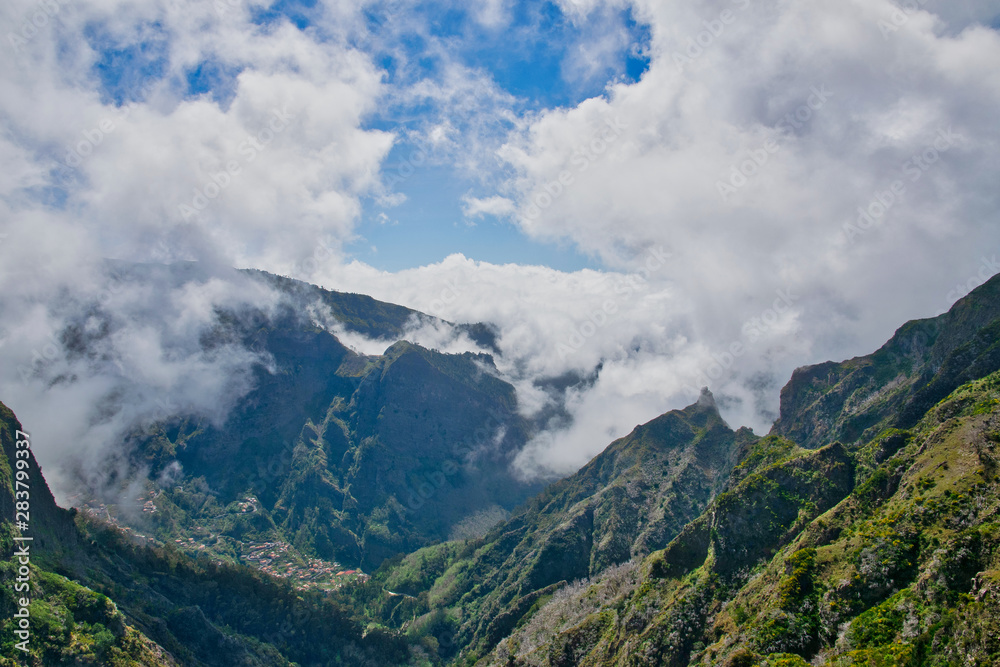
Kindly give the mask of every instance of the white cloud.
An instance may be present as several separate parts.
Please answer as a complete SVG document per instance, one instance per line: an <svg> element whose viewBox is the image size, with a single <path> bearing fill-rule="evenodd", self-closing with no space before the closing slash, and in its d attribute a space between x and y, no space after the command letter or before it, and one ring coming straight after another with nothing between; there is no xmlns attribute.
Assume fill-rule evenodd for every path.
<svg viewBox="0 0 1000 667"><path fill-rule="evenodd" d="M607 95L529 117L498 153L514 174L497 191L466 202L473 212L485 202L515 201L523 232L538 240L571 243L625 272L637 270L652 248L665 248L673 257L578 349L560 356L560 346L590 321L606 296L616 296L599 273L564 274L535 267L491 266L456 257L419 270L389 276L353 264L329 279L332 284L363 285L385 298L458 320L488 320L500 323L508 373L520 379L603 366L595 384L568 397L575 424L527 451L521 462L568 471L637 423L693 399L692 385L711 384L729 421L766 429L777 406L778 390L795 366L871 352L907 319L938 314L951 305L946 287L964 282L999 245L997 163L1000 78L991 64L1000 61L1000 36L984 25L993 9L989 3L933 4L897 18L898 31L879 26L899 8L889 2L783 2L769 7L737 2L633 3L635 15L651 23L653 63L640 82L610 86ZM859 237L844 230L847 223L859 224L859 206L879 213L880 198L889 210ZM437 293L448 279L461 286L463 298L444 303ZM582 16L599 3L576 3Z"/></svg>
<svg viewBox="0 0 1000 667"><path fill-rule="evenodd" d="M249 266L313 278L329 287L366 293L456 321L492 321L500 327L500 369L517 385L524 411L537 414L556 400L574 417L531 445L520 461L525 467L568 472L638 423L693 400L700 384L711 384L729 421L766 428L781 385L796 365L871 351L907 318L932 315L950 306L949 290L966 281L997 248L1000 75L995 3L928 1L919 12L903 13L887 0L842 3L691 0L684 2L569 0L559 3L584 34L563 75L577 83L598 76L625 44L619 23L594 24L596 13L627 7L651 28L650 68L636 83L611 82L604 96L533 113L481 69L462 61L460 44L432 36L427 17L386 1L382 31L372 35L355 1L317 5L310 29L250 21L261 1L227 2L221 15L212 3L92 1L62 6L0 73L0 155L9 167L0 178L0 291L7 332L0 353L8 370L46 349L48 335L106 289L96 259L109 256L135 260L201 259L212 266ZM208 358L190 345L209 323L213 305L271 297L206 281L194 291L113 292L119 331L113 371L75 360L48 360L45 379L75 372L81 380L47 387L4 373L3 397L49 441L98 451L165 398L183 400L182 384L216 416L247 388L238 381L253 358L233 349ZM340 248L352 239L364 196L394 206L403 198L385 185L390 148L401 139L428 150L427 159L476 177L480 186L463 200L465 216L512 216L529 238L572 245L619 271L564 273L536 266L492 265L453 255L434 265L392 274L342 260ZM123 111L102 98L91 69L98 58L87 25L122 47L155 32L164 42L164 72ZM183 97L187 72L206 60L237 74L229 98ZM419 326L408 333L428 345L454 351L475 347L447 331ZM427 56L440 64L430 75L398 45L403 35L427 39ZM133 394L110 419L94 421L95 400L126 388ZM843 226L877 203L888 209L877 224L848 239ZM19 0L0 7L0 24L18 27L39 5ZM571 371L592 378L560 394L534 382ZM477 20L484 26L504 26L509 6L500 1L483 4ZM915 158L930 152L943 130L955 138L925 169ZM374 63L374 52L397 59L397 79L390 82ZM367 128L374 113L399 122L396 134ZM162 307L147 327L139 317L145 297ZM179 206L197 204L196 190L206 201L200 212L184 218ZM375 352L382 342L352 341L364 351Z"/></svg>
<svg viewBox="0 0 1000 667"><path fill-rule="evenodd" d="M463 213L467 218L480 217L487 215L501 217L505 217L511 214L515 211L514 202L502 196L495 195L487 198L478 198L471 196L463 197Z"/></svg>
<svg viewBox="0 0 1000 667"><path fill-rule="evenodd" d="M930 13L914 13L899 31L884 37L877 22L895 7L887 2L848 3L786 2L765 10L754 3L637 3L640 14L653 20L655 60L640 83L613 86L608 96L545 113L506 145L501 154L517 174L503 194L517 197L523 231L538 239L568 240L616 265L628 267L641 248L662 243L676 254L664 276L695 303L706 328L717 326L723 314L738 318L785 285L802 292L802 337L820 343L816 353L837 355L856 349L850 330L867 346L881 340L906 317L933 314L948 306L938 294L940 286L968 272L985 247L997 247L996 152L1000 131L994 120L1000 104L1000 81L989 64L1000 58L1000 39L995 31L973 25L950 35ZM878 228L849 244L842 228L898 178L907 188ZM942 130L954 132L955 144L915 180L907 161L931 148ZM718 184L731 185L732 165L746 165L751 177L739 177L725 201ZM608 121L620 123L626 130L612 141L601 141ZM767 145L774 147L763 167L748 162ZM781 122L800 109L807 121ZM847 317L848 328L829 327ZM706 46L687 50L699 38ZM829 90L824 101L814 91ZM559 184L560 173L572 183Z"/></svg>
<svg viewBox="0 0 1000 667"><path fill-rule="evenodd" d="M634 273L609 273L588 270L566 273L539 266L495 265L453 255L441 263L396 273L382 272L357 262L344 266L328 265L320 284L345 291L365 291L380 299L398 303L453 321L497 323L501 354L495 360L504 377L516 386L522 411L533 417L560 403L573 418L572 424L558 423L534 441L518 462L526 472L565 474L578 468L615 438L668 409L685 406L697 398L699 388L709 383L717 391L732 422L766 428L780 384L773 370L775 364L793 367L809 355L809 342L797 339L800 311L796 294L773 294L766 309L749 311L745 321L727 322L720 316L718 330L705 330L697 304L673 287L663 276L672 258L654 247ZM583 379L601 366L595 378L562 391L547 391L536 382L571 372ZM478 350L471 341L458 340L447 346L427 335L416 342L448 351ZM743 346L731 360L726 357L735 342Z"/></svg>
<svg viewBox="0 0 1000 667"><path fill-rule="evenodd" d="M102 272L78 265L72 293L63 288L61 295L47 301L28 298L3 300L9 328L0 352L0 393L32 434L38 458L56 494L63 499L78 480L98 489L114 475L128 472L121 440L136 427L175 414L196 415L219 425L232 406L253 387L250 370L254 363L270 364L268 357L223 339L206 346L216 324L216 308L238 311L248 306L269 313L278 301L276 296L260 284L226 270L226 279L212 276L212 269L203 264L184 280L182 266L151 279L140 274L111 268Z"/></svg>
<svg viewBox="0 0 1000 667"><path fill-rule="evenodd" d="M27 209L33 202L24 200L25 177L37 184L39 171L66 188L65 214L77 225L104 235L105 253L134 258L154 241L168 239L172 247L181 235L197 246L209 240L235 263L278 267L291 255L307 254L321 238L334 246L348 239L360 209L359 197L377 189L379 166L394 140L390 134L360 128L382 94L381 74L365 55L336 40L317 40L285 22L267 29L250 23L249 4L240 4L220 17L210 3L181 3L109 6L86 2L66 9L50 27L27 45L19 67L8 68L2 80L7 153L34 155L34 167L21 170L21 189L4 198ZM89 67L97 57L86 35L98 31L84 26L101 25L126 47L154 21L169 41L164 77L151 81L142 101L120 110L100 100ZM207 96L185 99L178 96L187 71L212 58L243 70L234 81L234 96L224 108ZM196 248L174 247L177 256L197 256ZM274 221L283 220L284 233L274 234ZM73 169L64 167L68 155Z"/></svg>
<svg viewBox="0 0 1000 667"><path fill-rule="evenodd" d="M483 0L483 2L479 3L475 15L476 20L484 27L494 29L502 28L509 23L511 9L509 0Z"/></svg>
<svg viewBox="0 0 1000 667"><path fill-rule="evenodd" d="M250 369L262 356L229 343L207 349L201 344L214 325L216 309L251 303L267 312L276 299L269 291L232 276L219 280L217 268L248 265L286 272L321 243L329 254L351 238L363 195L378 192L380 167L394 136L362 127L384 92L381 72L345 38L358 19L356 3L319 7L316 28L304 33L285 21L262 27L251 22L251 10L263 7L258 1L221 3L175 2L64 2L0 72L0 152L9 168L0 180L0 308L5 316L0 395L33 430L39 458L58 493L66 494L73 476L98 485L121 465L119 442L131 428L177 409L217 421L252 387ZM163 60L133 82L146 88L121 90L133 103L118 108L102 93L93 69L102 48L127 49L143 42L163 42ZM107 278L104 257L143 261L200 260L208 276L190 283L162 275L150 283ZM208 95L185 97L187 74L202 62L219 62L236 74L231 97L220 103ZM13 27L44 5L37 2L4 3L0 23ZM75 330L87 341L86 352L75 351L62 334Z"/></svg>

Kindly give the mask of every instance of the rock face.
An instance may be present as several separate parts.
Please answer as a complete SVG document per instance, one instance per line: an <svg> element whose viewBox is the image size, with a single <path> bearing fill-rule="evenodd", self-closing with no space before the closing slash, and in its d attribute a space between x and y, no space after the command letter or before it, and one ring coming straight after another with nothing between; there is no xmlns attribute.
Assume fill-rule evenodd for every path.
<svg viewBox="0 0 1000 667"><path fill-rule="evenodd" d="M415 600L431 600L437 607L461 609L461 625L450 630L449 643L489 649L513 629L538 600L569 581L589 577L619 563L642 557L669 544L685 525L697 517L722 488L740 452L757 440L747 428L734 433L722 420L711 394L706 391L697 403L685 409L664 414L617 441L574 475L555 483L486 536L442 557L435 547L407 557L387 584L394 591L403 583ZM412 614L429 611L428 603L416 602Z"/></svg>
<svg viewBox="0 0 1000 667"><path fill-rule="evenodd" d="M931 407L964 383L1000 369L1000 276L996 276L954 306L949 312L936 318L909 322L898 330L891 340L873 354L839 363L830 362L798 369L781 393L780 417L773 431L785 436L804 447L813 448L837 440L850 444L869 439L886 427L910 428Z"/></svg>
<svg viewBox="0 0 1000 667"><path fill-rule="evenodd" d="M478 645L466 652L488 665L599 665L742 666L995 664L1000 658L998 585L1000 556L1000 453L1000 279L995 278L938 318L906 324L880 351L866 357L800 369L782 392L781 418L768 436L742 447L721 493L665 547L630 570L610 569L554 593L548 603L528 612L495 648Z"/></svg>
<svg viewBox="0 0 1000 667"><path fill-rule="evenodd" d="M463 520L495 505L511 510L539 487L518 481L512 473L512 459L527 440L527 425L517 413L513 387L495 376L496 370L489 355L445 356L405 342L394 345L365 377L349 405L348 422L357 445L345 453L344 486L360 513L368 517L385 516L384 523L369 522L361 538L368 562L377 565L384 557L413 550L415 544L448 538L450 531Z"/></svg>
<svg viewBox="0 0 1000 667"><path fill-rule="evenodd" d="M512 459L527 440L527 424L517 413L513 387L498 378L489 355L446 355L403 342L391 346L383 356L361 360L326 333L315 334L298 344L283 346L284 333L268 337L279 371L261 378L258 386L224 426L169 438L168 432L144 445L144 451L172 451L174 457L161 459L158 468L178 460L190 478L204 477L211 489L224 490L230 501L251 490L261 502L261 507L288 536L303 535L296 542L306 553L374 569L386 558L444 539L465 519L497 505L509 511L541 487L518 480L511 471ZM344 377L344 368L362 366L361 374Z"/></svg>
<svg viewBox="0 0 1000 667"><path fill-rule="evenodd" d="M41 558L54 557L64 550L73 548L76 535L73 519L74 512L61 509L57 506L31 449L17 446L18 439L31 444L30 432L27 438L17 436L24 429L11 410L0 402L0 443L4 457L0 462L0 534L0 547L6 555L12 551L14 535L32 536L31 549ZM16 529L13 525L17 500L25 501L29 509L29 530L25 532ZM17 480L18 460L27 461L26 480ZM27 456L16 454L23 450L28 451ZM23 494L26 490L28 494L26 501Z"/></svg>
<svg viewBox="0 0 1000 667"><path fill-rule="evenodd" d="M360 295L338 293L255 271L251 274L285 294L285 308L270 314L255 311L220 313L217 329L203 341L206 348L235 340L269 360L253 369L253 389L220 425L174 415L132 439L136 470L148 466L153 481L169 470L180 470L165 487L152 525L137 526L165 540L187 539L191 525L205 525L227 505L252 495L257 500L252 525L223 528L233 541L287 541L305 555L374 570L386 558L446 539L460 525L485 514L501 517L542 488L542 483L525 483L511 472L512 459L527 441L530 426L517 412L514 388L500 378L490 354L445 354L395 339L416 322L434 320L417 312ZM301 313L323 307L345 331L386 340L386 351L377 357L358 354ZM435 320L437 325L480 341L487 348L495 344L486 325L453 325Z"/></svg>

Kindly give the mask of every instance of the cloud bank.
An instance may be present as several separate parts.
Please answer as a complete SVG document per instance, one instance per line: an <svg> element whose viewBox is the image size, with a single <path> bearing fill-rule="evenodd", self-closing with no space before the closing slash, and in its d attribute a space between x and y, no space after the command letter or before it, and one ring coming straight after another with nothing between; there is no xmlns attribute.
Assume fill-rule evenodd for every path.
<svg viewBox="0 0 1000 667"><path fill-rule="evenodd" d="M711 385L728 419L765 431L776 412L778 389L797 365L873 351L906 320L945 311L963 290L952 288L998 271L998 158L1000 81L988 64L1000 58L995 6L983 3L775 2L734 2L630 3L637 16L652 26L651 64L639 82L610 84L605 95L526 117L497 153L510 174L493 193L465 201L469 217L497 214L535 240L573 244L622 274L559 274L535 267L485 266L459 256L401 275L375 274L360 266L332 269L328 284L369 285L369 290L452 319L498 321L511 372L528 378L602 366L596 383L564 397L576 420L570 428L546 434L525 459L568 472L637 423L694 398L692 386ZM443 303L435 291L449 279L465 286L463 298ZM613 3L563 3L579 15ZM643 269L655 252L670 256L647 275ZM620 283L637 272L645 279L637 289Z"/></svg>
<svg viewBox="0 0 1000 667"><path fill-rule="evenodd" d="M207 416L220 415L243 393L255 353L223 346L207 355L194 344L212 325L213 307L273 306L275 296L239 281L164 282L155 294L108 277L105 258L159 262L197 259L207 267L255 267L399 303L457 322L490 321L500 328L498 367L516 386L526 415L557 414L519 460L525 473L567 474L638 423L694 400L701 385L711 386L729 422L765 430L776 411L778 390L796 365L868 353L909 318L939 314L984 276L997 272L1000 79L996 3L868 0L839 3L742 0L560 0L559 99L484 63L496 58L480 44L510 42L512 63L542 42L544 23L513 0L484 3L467 22L444 34L437 15L397 2L327 2L297 9L250 0L208 3L95 1L74 3L7 2L0 11L10 65L0 75L0 154L8 167L0 178L1 397L42 434L39 458L49 467L74 450L96 476L121 432L189 396ZM353 260L344 250L357 240L365 207L386 212L402 203L413 172L443 165L467 181L455 204L473 224L514 226L528 242L575 247L606 269L568 272L521 264L489 264L456 254L430 265L389 274ZM107 347L99 358L74 357L71 343L55 336L70 325ZM409 334L419 342L457 352L473 344L418 325ZM622 75L624 62L644 63L634 78ZM383 342L348 341L371 354ZM577 98L597 81L604 90Z"/></svg>

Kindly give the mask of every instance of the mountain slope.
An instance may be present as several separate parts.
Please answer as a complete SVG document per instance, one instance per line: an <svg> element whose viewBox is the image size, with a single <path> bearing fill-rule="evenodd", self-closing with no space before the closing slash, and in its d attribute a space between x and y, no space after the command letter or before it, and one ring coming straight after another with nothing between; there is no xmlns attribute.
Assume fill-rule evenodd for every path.
<svg viewBox="0 0 1000 667"><path fill-rule="evenodd" d="M362 539L368 562L377 566L385 557L414 550L415 545L448 538L453 527L484 510L498 506L509 511L541 486L522 483L512 474L512 459L527 440L528 425L517 413L517 400L512 386L498 378L489 355L443 355L403 341L390 348L365 377L348 407L349 421L357 446L345 458L345 490L356 502L357 511L370 518Z"/></svg>
<svg viewBox="0 0 1000 667"><path fill-rule="evenodd" d="M323 568L334 572L351 567L377 568L384 559L447 538L462 525L494 523L542 487L514 477L509 462L527 441L530 425L518 414L513 387L501 379L489 354L445 354L398 340L413 326L429 323L493 346L489 326L455 325L360 295L344 294L252 270L244 274L279 291L280 303L269 311L249 308L216 312L217 324L201 341L206 350L232 344L256 351L263 360L252 368L252 388L220 423L175 413L130 436L133 477L148 478L139 496L120 497L132 479L88 499L90 509L155 539L232 562L247 558L262 545L278 543L300 565L310 558L324 560ZM194 263L167 267L127 265L135 280L154 278L178 284L209 279ZM332 331L345 330L386 341L385 354L364 356L345 346ZM145 504L150 511L138 512L129 506Z"/></svg>
<svg viewBox="0 0 1000 667"><path fill-rule="evenodd" d="M1000 374L994 357L999 305L996 278L935 320L907 324L879 353L847 362L800 369L782 393L782 418L767 437L744 449L724 491L666 547L635 567L615 568L555 593L480 662L485 665L700 665L800 667L807 665L984 665L1000 663L1000 525L999 521ZM925 344L912 344L913 331L934 332ZM832 436L855 434L846 446ZM899 352L910 354L907 368ZM802 437L805 450L792 440Z"/></svg>
<svg viewBox="0 0 1000 667"><path fill-rule="evenodd" d="M815 447L837 439L849 444L869 439L886 427L909 428L922 418L928 409L964 383L1000 369L1000 278L1000 274L957 303L945 314L936 318L908 322L886 344L873 354L839 363L830 362L797 370L782 391L780 417L773 430L806 447Z"/></svg>
<svg viewBox="0 0 1000 667"><path fill-rule="evenodd" d="M0 563L0 665L16 665L15 656L25 664L51 666L100 662L111 665L176 665L174 661L147 637L130 625L107 598L50 571L54 562L83 546L73 523L73 513L57 507L30 448L31 440L8 407L0 403L0 547L4 554L16 554ZM22 601L29 601L26 629L15 616L24 614ZM27 524L22 530L15 528L15 517ZM16 543L14 537L31 538ZM17 555L26 549L26 557Z"/></svg>
<svg viewBox="0 0 1000 667"><path fill-rule="evenodd" d="M270 665L287 667L293 664L409 664L411 655L407 642L401 636L361 627L348 610L316 593L307 593L243 566L230 566L202 559L192 560L172 549L154 549L134 541L127 533L57 507L32 456L18 458L17 436L24 429L6 406L0 404L0 437L4 455L0 463L0 544L11 554L14 540L13 514L16 477L10 463L26 459L31 506L30 530L21 534L30 536L30 575L25 577L18 563L4 562L0 567L0 609L3 638L0 642L0 664L28 664L49 667L86 664L124 665ZM27 655L15 646L15 615L22 597L30 600L30 632ZM28 590L14 592L17 578L28 579Z"/></svg>
<svg viewBox="0 0 1000 667"><path fill-rule="evenodd" d="M726 426L708 392L694 405L661 416L614 443L576 474L557 482L497 523L530 489L509 476L508 463L531 429L516 413L513 389L497 377L488 354L447 355L400 341L375 358L358 354L294 310L219 313L219 326L205 345L233 339L267 352L274 364L257 368L259 385L221 426L178 417L135 437L136 462L152 469L143 513L129 530L59 510L44 493L39 505L36 597L42 619L70 619L70 633L51 631L34 664L72 664L89 658L113 664L288 664L625 665L802 667L806 665L924 667L1000 664L1000 453L1000 283L996 277L939 318L909 323L872 356L799 369L782 392L781 418L766 438ZM302 554L382 566L371 578L316 578L340 565ZM10 464L0 468L0 506L13 509ZM374 317L370 331L397 326L401 314L391 309ZM478 522L482 537L431 544ZM20 428L8 411L0 414L7 434ZM0 520L0 539L11 545L12 525ZM176 535L189 554L161 544ZM230 564L244 556L265 572ZM14 601L7 590L0 599L12 613ZM12 644L2 644L0 657L14 657ZM9 590L14 570L0 570Z"/></svg>
<svg viewBox="0 0 1000 667"><path fill-rule="evenodd" d="M846 459L839 443L811 453L797 452L792 459L757 470L722 496L667 549L650 557L624 586L618 577L606 575L557 597L503 643L484 664L511 665L809 665L989 665L1000 659L1000 535L997 469L1000 438L1000 373L966 384L928 412L905 437L907 444L876 467L864 469L846 498L830 506L845 488L850 458L864 460L885 445L877 438ZM811 477L833 492L820 499L797 495L789 479ZM565 612L599 597L607 602L584 617Z"/></svg>
<svg viewBox="0 0 1000 667"><path fill-rule="evenodd" d="M403 619L427 614L433 607L452 620L436 625L436 640L478 651L489 650L516 626L527 613L566 581L583 578L665 546L688 522L697 517L724 482L739 450L756 440L748 428L734 433L721 419L711 395L706 392L698 402L682 411L673 411L635 429L630 435L615 442L579 472L552 485L482 539L453 547L434 547L411 554L396 567L381 573L369 584L411 597L382 599L382 620ZM435 620L433 611L416 622L418 626Z"/></svg>

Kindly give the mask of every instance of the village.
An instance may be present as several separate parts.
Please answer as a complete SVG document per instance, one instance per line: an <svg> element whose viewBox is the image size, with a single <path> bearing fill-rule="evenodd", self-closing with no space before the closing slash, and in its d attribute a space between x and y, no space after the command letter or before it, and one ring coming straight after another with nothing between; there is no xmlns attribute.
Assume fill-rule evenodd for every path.
<svg viewBox="0 0 1000 667"><path fill-rule="evenodd" d="M269 575L292 580L300 590L316 589L321 590L333 590L349 582L365 581L370 577L360 570L345 569L337 562L318 559L305 559L304 564L297 562L299 557L288 543L278 541L274 542L250 543L241 558L244 562L258 568Z"/></svg>
<svg viewBox="0 0 1000 667"><path fill-rule="evenodd" d="M288 543L280 541L236 542L239 561L271 576L290 580L297 589L329 591L334 590L348 583L366 581L370 576L358 569L349 569L337 562L305 557ZM117 507L97 502L83 502L76 506L80 511L114 527L137 542L160 547L164 546L163 542L155 538L139 533L127 524L120 521L117 515ZM195 536L180 537L170 540L177 549L194 554L203 554L218 564L224 563L213 548L219 546L224 539L201 524L194 527ZM232 505L230 511L239 514L252 514L259 510L259 500L253 496L247 496ZM148 515L160 511L153 500L163 491L154 490L137 497L142 513Z"/></svg>

